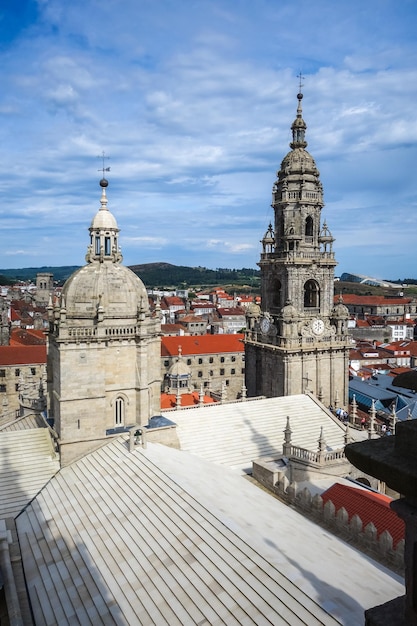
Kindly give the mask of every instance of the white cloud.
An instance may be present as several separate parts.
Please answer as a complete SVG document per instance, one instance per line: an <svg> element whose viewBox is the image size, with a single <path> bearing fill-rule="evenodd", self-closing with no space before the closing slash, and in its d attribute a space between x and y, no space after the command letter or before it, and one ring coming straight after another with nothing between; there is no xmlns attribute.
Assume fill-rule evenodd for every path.
<svg viewBox="0 0 417 626"><path fill-rule="evenodd" d="M365 260L372 274L372 266L407 275L413 262L413 247L401 246L401 240L409 242L414 225L409 216L415 195L414 174L417 140L417 113L414 105L417 94L417 45L413 27L417 10L413 3L350 0L348 12L344 3L308 0L235 4L232 0L202 0L198 3L124 1L122 12L118 1L75 0L69 4L58 0L39 1L39 19L0 47L3 87L0 97L0 191L0 227L8 232L9 247L27 251L22 257L26 265L41 262L71 264L82 261L88 238L88 226L99 205L100 154L104 150L110 158L108 201L122 229L121 240L126 263L142 263L154 252L162 260L190 265L255 266L259 256L259 240L272 217L270 205L272 183L291 138L290 128L296 112L297 72L305 73L303 107L309 149L321 171L326 203L325 214L336 241L335 250L342 272ZM404 256L394 256L387 248L389 237L377 229L391 233ZM366 248L359 233L371 228L379 235L370 237ZM48 246L36 245L34 234L51 238ZM349 245L358 245L358 253L348 255Z"/></svg>

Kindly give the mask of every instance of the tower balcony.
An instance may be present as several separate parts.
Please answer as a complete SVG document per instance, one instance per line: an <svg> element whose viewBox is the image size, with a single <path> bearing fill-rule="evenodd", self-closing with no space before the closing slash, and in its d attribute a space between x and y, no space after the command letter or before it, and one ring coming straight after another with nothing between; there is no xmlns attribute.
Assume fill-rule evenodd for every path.
<svg viewBox="0 0 417 626"><path fill-rule="evenodd" d="M255 331L247 331L245 342L269 347L273 350L274 349L290 351L299 351L300 349L307 350L309 349L316 350L319 343L321 349L326 349L331 345L332 349L346 349L348 338L344 335L331 335L321 336L320 339L313 337L299 337L265 336Z"/></svg>
<svg viewBox="0 0 417 626"><path fill-rule="evenodd" d="M282 260L292 262L298 261L313 260L320 262L324 261L329 262L333 262L336 264L334 252L330 251L298 250L275 250L274 252L268 253L261 253L260 258L261 261L265 261Z"/></svg>

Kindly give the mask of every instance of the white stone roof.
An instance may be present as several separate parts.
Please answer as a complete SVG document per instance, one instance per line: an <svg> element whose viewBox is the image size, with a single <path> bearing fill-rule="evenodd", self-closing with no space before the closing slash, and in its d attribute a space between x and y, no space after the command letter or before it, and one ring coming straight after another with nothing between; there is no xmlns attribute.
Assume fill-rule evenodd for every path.
<svg viewBox="0 0 417 626"><path fill-rule="evenodd" d="M252 460L262 457L282 453L287 416L289 416L292 433L291 441L293 445L317 452L321 426L328 449L339 449L344 447L345 428L341 422L334 417L317 401L310 394L297 395L247 401L238 403L205 405L194 408L161 413L177 424L177 432L181 448L217 464L241 470L248 470L252 468Z"/></svg>
<svg viewBox="0 0 417 626"><path fill-rule="evenodd" d="M2 432L0 438L0 458L1 462L0 483L0 519L16 516L26 505L43 487L54 474L59 471L59 459L54 451L50 435L47 428L20 430L8 432Z"/></svg>
<svg viewBox="0 0 417 626"><path fill-rule="evenodd" d="M12 431L32 429L43 428L47 428L48 426L46 420L40 415L35 413L31 413L31 414L19 417L0 425L0 431Z"/></svg>
<svg viewBox="0 0 417 626"><path fill-rule="evenodd" d="M302 517L296 512L235 473L209 463L185 452L154 444L129 452L127 438L123 436L60 471L16 520L27 583L36 625L73 624L164 625L235 625L239 624L308 625L362 624L364 609L395 597L403 592L401 581L382 567Z"/></svg>

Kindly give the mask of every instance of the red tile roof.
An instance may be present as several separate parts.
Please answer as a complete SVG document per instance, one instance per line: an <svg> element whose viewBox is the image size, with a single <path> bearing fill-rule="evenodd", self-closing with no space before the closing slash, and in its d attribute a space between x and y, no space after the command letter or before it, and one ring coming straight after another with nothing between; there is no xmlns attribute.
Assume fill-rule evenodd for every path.
<svg viewBox="0 0 417 626"><path fill-rule="evenodd" d="M228 315L235 316L245 316L245 312L242 308L238 307L233 307L227 308L219 308L217 309L218 313L221 317L230 316Z"/></svg>
<svg viewBox="0 0 417 626"><path fill-rule="evenodd" d="M393 544L394 548L401 539L404 539L405 527L403 520L397 516L395 512L390 508L391 498L382 494L336 483L323 493L322 496L324 503L331 500L335 506L336 512L344 506L349 516L349 521L355 513L359 516L363 524L363 530L371 521L377 529L377 536L379 537L381 533L387 530L393 538Z"/></svg>
<svg viewBox="0 0 417 626"><path fill-rule="evenodd" d="M199 323L205 323L201 316L193 315L194 314L189 314L180 318L182 323L192 323L190 322Z"/></svg>
<svg viewBox="0 0 417 626"><path fill-rule="evenodd" d="M167 323L169 324L161 324L161 332L164 333L178 333L178 335L181 331L184 332L185 330L184 326L181 324L173 324Z"/></svg>
<svg viewBox="0 0 417 626"><path fill-rule="evenodd" d="M181 394L181 407L190 406L196 406L200 404L199 394L196 390L195 392L189 393ZM161 409L167 409L176 407L176 395L174 394L161 393ZM204 395L203 399L203 403L206 404L214 403L214 400L210 396Z"/></svg>
<svg viewBox="0 0 417 626"><path fill-rule="evenodd" d="M164 296L161 302L165 302L168 306L184 306L184 301L180 298L176 296Z"/></svg>
<svg viewBox="0 0 417 626"><path fill-rule="evenodd" d="M13 365L36 364L46 364L46 345L29 345L27 346L0 346L0 366Z"/></svg>
<svg viewBox="0 0 417 626"><path fill-rule="evenodd" d="M22 345L46 345L46 335L45 331L41 330L29 329L13 328L11 332L10 343L11 346Z"/></svg>
<svg viewBox="0 0 417 626"><path fill-rule="evenodd" d="M346 305L377 306L388 305L405 305L411 303L411 298L397 297L392 297L365 295L347 294L343 293L343 303ZM334 295L334 301L336 305L339 301L339 295Z"/></svg>
<svg viewBox="0 0 417 626"><path fill-rule="evenodd" d="M244 334L217 334L213 335L187 336L161 337L161 357L177 356L179 346L181 346L183 355L209 354L213 354L229 352L244 352L243 338Z"/></svg>

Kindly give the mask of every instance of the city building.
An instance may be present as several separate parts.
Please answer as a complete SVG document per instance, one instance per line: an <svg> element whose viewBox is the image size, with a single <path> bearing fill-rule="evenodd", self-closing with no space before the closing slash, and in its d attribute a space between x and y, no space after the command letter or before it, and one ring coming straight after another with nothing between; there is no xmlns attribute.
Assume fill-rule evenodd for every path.
<svg viewBox="0 0 417 626"><path fill-rule="evenodd" d="M20 415L22 400L30 398L34 400L38 397L40 384L46 385L46 345L10 345L8 346L0 346L0 423L8 422Z"/></svg>
<svg viewBox="0 0 417 626"><path fill-rule="evenodd" d="M305 136L306 126L302 116L302 96L299 92L297 114L292 126L291 150L283 160L273 187L272 204L274 212L274 226L270 225L262 241L263 248L259 264L261 272L261 300L262 314L247 333L245 341L246 359L246 385L249 396L264 395L268 397L297 394L310 390L327 405L348 405L348 355L350 344L347 323L350 314L341 300L334 306L334 271L336 264L333 248L334 240L326 224L321 225L321 211L324 205L322 184L315 161L306 150L307 144Z"/></svg>
<svg viewBox="0 0 417 626"><path fill-rule="evenodd" d="M177 362L179 353L182 355L182 362L190 371L190 378L187 384L190 390L199 392L202 384L205 393L209 394L214 393L217 399L226 394L228 400L234 400L241 396L244 382L245 358L243 340L243 334L217 334L215 335L189 336L164 336L161 340L161 375L163 391L172 386L169 379L170 370Z"/></svg>
<svg viewBox="0 0 417 626"><path fill-rule="evenodd" d="M343 294L343 301L350 314L354 315L360 319L365 319L369 316L379 316L391 320L400 320L409 319L413 316L417 316L417 301L413 298L400 295L390 296L369 295Z"/></svg>

